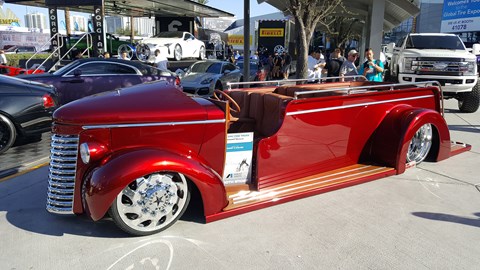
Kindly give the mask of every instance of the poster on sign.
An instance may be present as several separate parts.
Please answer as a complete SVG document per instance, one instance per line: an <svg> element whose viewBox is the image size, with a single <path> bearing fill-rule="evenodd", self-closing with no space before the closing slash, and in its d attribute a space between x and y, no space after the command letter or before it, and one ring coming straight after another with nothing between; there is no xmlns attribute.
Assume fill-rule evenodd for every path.
<svg viewBox="0 0 480 270"><path fill-rule="evenodd" d="M445 0L443 6L442 18L441 25L441 32L451 33L458 32L463 32L480 31L480 0Z"/></svg>
<svg viewBox="0 0 480 270"><path fill-rule="evenodd" d="M253 139L253 132L247 132L245 133L235 133L227 135L226 161L224 170L223 179L225 185L234 184L246 184L250 183L252 168Z"/></svg>

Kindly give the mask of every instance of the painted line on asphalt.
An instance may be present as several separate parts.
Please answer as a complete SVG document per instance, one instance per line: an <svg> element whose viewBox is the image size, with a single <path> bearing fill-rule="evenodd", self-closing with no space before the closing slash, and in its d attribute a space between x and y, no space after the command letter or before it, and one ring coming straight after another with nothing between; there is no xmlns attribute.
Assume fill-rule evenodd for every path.
<svg viewBox="0 0 480 270"><path fill-rule="evenodd" d="M23 164L17 168L13 168L5 170L3 173L4 175L5 173L5 177L0 178L0 183L8 180L13 178L27 173L37 169L48 165L49 163L49 158L48 156L32 162L31 162ZM12 170L11 174L8 172Z"/></svg>

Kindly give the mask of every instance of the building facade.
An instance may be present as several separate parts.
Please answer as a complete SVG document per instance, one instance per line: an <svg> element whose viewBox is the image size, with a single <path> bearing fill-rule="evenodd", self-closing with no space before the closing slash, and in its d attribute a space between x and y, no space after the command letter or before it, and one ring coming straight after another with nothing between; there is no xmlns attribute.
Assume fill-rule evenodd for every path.
<svg viewBox="0 0 480 270"><path fill-rule="evenodd" d="M130 31L131 23L131 17L123 17L111 16L106 18L106 27L107 33L111 33L116 34ZM142 36L149 36L153 35L154 31L154 19L148 18L133 18L134 29L135 35Z"/></svg>
<svg viewBox="0 0 480 270"><path fill-rule="evenodd" d="M30 28L47 29L47 23L45 14L41 13L29 13L25 15L25 27Z"/></svg>

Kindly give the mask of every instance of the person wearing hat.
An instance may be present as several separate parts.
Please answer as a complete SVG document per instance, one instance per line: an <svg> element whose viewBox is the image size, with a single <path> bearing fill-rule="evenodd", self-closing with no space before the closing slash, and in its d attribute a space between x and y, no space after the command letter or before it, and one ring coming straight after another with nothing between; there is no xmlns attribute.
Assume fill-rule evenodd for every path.
<svg viewBox="0 0 480 270"><path fill-rule="evenodd" d="M354 49L353 49L348 52L347 60L343 62L342 66L341 66L339 74L342 82L345 81L352 81L355 79L351 78L343 78L346 76L351 76L358 75L358 73L357 69L355 65L355 62L358 57L358 52Z"/></svg>

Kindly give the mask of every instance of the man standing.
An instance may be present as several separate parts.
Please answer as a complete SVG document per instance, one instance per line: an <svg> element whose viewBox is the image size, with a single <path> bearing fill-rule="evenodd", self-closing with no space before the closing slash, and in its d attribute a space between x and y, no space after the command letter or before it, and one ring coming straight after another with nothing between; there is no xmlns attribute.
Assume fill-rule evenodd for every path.
<svg viewBox="0 0 480 270"><path fill-rule="evenodd" d="M168 63L168 59L163 55L161 53L159 49L156 49L155 52L155 56L154 65L160 70L165 71L169 70L167 69Z"/></svg>
<svg viewBox="0 0 480 270"><path fill-rule="evenodd" d="M310 54L307 59L308 76L308 80L309 79L314 82L319 80L321 77L321 71L322 69L325 65L325 60L321 61L320 56L320 52L315 50L311 49Z"/></svg>
<svg viewBox="0 0 480 270"><path fill-rule="evenodd" d="M326 65L327 73L327 77L338 77L340 72L340 69L344 62L345 62L345 58L341 55L341 49L339 48L335 48L335 49L329 60ZM329 81L333 82L336 81L340 81L337 79L330 79Z"/></svg>
<svg viewBox="0 0 480 270"><path fill-rule="evenodd" d="M346 62L345 60L340 69L339 75L340 75L342 83L344 81L352 81L355 79L351 78L343 78L346 76L351 76L358 75L358 73L357 69L355 65L355 62L358 56L358 52L353 49L348 52L347 60Z"/></svg>
<svg viewBox="0 0 480 270"><path fill-rule="evenodd" d="M283 58L282 56L283 62L282 69L283 77L285 80L288 79L289 75L289 72L292 59L288 52L284 51L283 54Z"/></svg>
<svg viewBox="0 0 480 270"><path fill-rule="evenodd" d="M367 60L361 65L359 73L363 75L367 78L368 81L382 82L383 80L383 76L384 66L382 61L374 59L374 55L373 50L370 48L366 50L366 56Z"/></svg>
<svg viewBox="0 0 480 270"><path fill-rule="evenodd" d="M5 65L7 65L7 60L5 54L3 50L0 50L0 64Z"/></svg>

